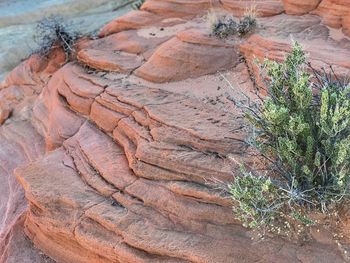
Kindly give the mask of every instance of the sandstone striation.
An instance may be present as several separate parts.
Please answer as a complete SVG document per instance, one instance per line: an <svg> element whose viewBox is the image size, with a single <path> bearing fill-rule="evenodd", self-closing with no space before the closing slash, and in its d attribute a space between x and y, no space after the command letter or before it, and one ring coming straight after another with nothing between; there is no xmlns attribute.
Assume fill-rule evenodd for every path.
<svg viewBox="0 0 350 263"><path fill-rule="evenodd" d="M43 59L35 55L22 63L11 72L0 86L0 111L7 113L1 115L3 124L0 128L0 201L0 262L18 262L24 259L30 262L50 262L50 260L35 248L25 235L23 227L26 213L28 208L23 189L18 183L13 176L13 171L17 167L33 161L37 159L45 154L45 142L43 138L34 127L31 121L33 103L56 70L61 66L64 60L64 56L63 52L59 50L54 50L48 59Z"/></svg>
<svg viewBox="0 0 350 263"><path fill-rule="evenodd" d="M22 60L26 58L36 50L39 49L38 41L34 38L37 22L45 17L58 15L65 18L65 22L67 27L74 31L78 31L83 34L89 34L99 29L102 25L116 17L126 13L131 10L130 1L126 0L111 1L109 0L52 0L48 1L36 0L26 1L28 0L14 0L16 1L0 0L0 35L1 39L0 50L0 83L5 77L6 73L10 71L18 65Z"/></svg>
<svg viewBox="0 0 350 263"><path fill-rule="evenodd" d="M344 33L349 34L349 29L350 25L349 23L350 9L348 1L338 0L314 0L298 1L283 0L285 10L287 14L296 15L300 15L309 13L318 15L322 18L322 22L331 27L336 28L343 28Z"/></svg>
<svg viewBox="0 0 350 263"><path fill-rule="evenodd" d="M307 51L311 62L317 70L332 64L339 77L346 77L350 69L350 39L342 34L337 33L322 22L341 20L340 24L327 22L330 26L341 27L346 32L343 13L332 11L337 1L330 1L329 14L325 15L326 0L317 5L315 1L256 1L260 16L256 30L243 38L218 39L212 35L206 24L205 15L212 6L217 11L239 16L255 1L229 1L147 0L140 10L131 12L114 20L102 28L98 39L81 41L78 46L77 59L66 64L63 51L57 49L45 60L34 54L12 71L0 87L0 254L0 262L43 262L88 263L187 262L206 263L257 262L348 262L347 249L349 245L344 237L340 242L319 233L301 244L277 237L258 242L253 239L254 234L241 226L232 213L232 202L217 186L233 180L242 161L258 168L255 158L248 154L241 129L242 123L226 96L239 96L237 90L231 89L225 80L229 79L234 87L249 93L260 79L253 60L266 58L282 60L290 49L290 38L298 40ZM345 222L340 229L345 232L348 227Z"/></svg>
<svg viewBox="0 0 350 263"><path fill-rule="evenodd" d="M228 9L234 16L238 16L239 17L250 11L252 11L256 16L261 17L267 17L277 15L283 13L284 11L283 3L279 0L267 0L269 1L261 0L242 0L244 1L236 0L221 0L221 2L224 8Z"/></svg>
<svg viewBox="0 0 350 263"><path fill-rule="evenodd" d="M307 1L303 0L293 0L295 1L287 0L283 0L284 8L286 13L292 15L303 15L308 13L316 9L322 0L311 0Z"/></svg>

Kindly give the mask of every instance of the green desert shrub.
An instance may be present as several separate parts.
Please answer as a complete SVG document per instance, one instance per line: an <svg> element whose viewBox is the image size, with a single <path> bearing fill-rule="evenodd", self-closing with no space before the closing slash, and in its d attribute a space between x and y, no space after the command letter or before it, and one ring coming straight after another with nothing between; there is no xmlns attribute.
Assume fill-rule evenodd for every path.
<svg viewBox="0 0 350 263"><path fill-rule="evenodd" d="M311 65L306 62L306 57L302 48L298 43L294 43L292 51L282 63L267 60L260 64L260 68L266 87L266 98L259 97L258 101L245 100L235 101L236 105L241 108L250 125L250 136L248 143L265 158L269 163L270 172L269 177L260 176L245 172L229 185L230 195L238 205L234 209L238 218L246 225L252 227L259 227L287 215L291 215L295 219L307 225L311 225L313 221L308 217L308 211L319 211L325 213L348 197L350 177L350 85L338 79L331 67L328 73L324 70L320 72L313 69Z"/></svg>
<svg viewBox="0 0 350 263"><path fill-rule="evenodd" d="M231 196L237 203L233 208L234 212L237 216L237 219L241 221L245 227L257 228L273 223L275 217L281 205L280 199L284 193L277 186L272 183L271 179L265 176L258 176L244 170L242 170L242 175L237 177L233 183L229 185L229 192Z"/></svg>

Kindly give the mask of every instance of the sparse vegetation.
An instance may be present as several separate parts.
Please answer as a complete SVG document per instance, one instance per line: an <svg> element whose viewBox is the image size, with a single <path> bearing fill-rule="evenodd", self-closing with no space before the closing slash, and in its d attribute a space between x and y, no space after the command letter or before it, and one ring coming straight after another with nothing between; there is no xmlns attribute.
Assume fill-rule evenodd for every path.
<svg viewBox="0 0 350 263"><path fill-rule="evenodd" d="M51 16L45 18L38 22L36 29L35 40L39 46L39 48L36 52L43 56L47 56L51 51L53 49L60 47L65 51L66 55L67 62L75 52L75 48L74 46L76 41L81 35L78 33L71 30L69 26L65 23L63 18L59 16Z"/></svg>
<svg viewBox="0 0 350 263"><path fill-rule="evenodd" d="M279 199L283 196L283 192L272 183L271 179L265 176L256 176L251 173L246 171L243 168L241 177L237 177L233 183L229 185L229 191L231 196L238 204L233 208L238 220L239 219L245 227L258 228L272 223L276 214L280 207Z"/></svg>
<svg viewBox="0 0 350 263"><path fill-rule="evenodd" d="M210 11L207 16L207 22L210 27L213 34L217 37L223 39L228 37L232 35L237 35L241 37L247 34L253 30L257 25L255 9L253 8L246 11L243 17L237 22L235 20L232 16L227 16L219 17L214 11Z"/></svg>
<svg viewBox="0 0 350 263"><path fill-rule="evenodd" d="M257 6L253 5L252 6L246 9L244 15L240 20L237 26L237 29L238 35L243 36L245 35L254 29L257 25L257 19L256 21L257 13L256 7Z"/></svg>
<svg viewBox="0 0 350 263"><path fill-rule="evenodd" d="M234 209L237 217L246 226L271 230L282 230L275 227L277 220L288 225L288 220L295 220L306 227L316 223L309 215L316 211L327 214L349 197L350 167L350 85L338 79L331 67L329 72L318 72L306 61L306 57L302 48L298 43L294 43L293 49L284 62L280 63L266 60L260 66L267 96L253 101L247 97L242 100L233 100L249 122L249 132L250 136L247 142L269 162L270 173L268 177L252 171L247 172L243 169L242 175L236 177L234 182L228 186L232 198L237 204Z"/></svg>
<svg viewBox="0 0 350 263"><path fill-rule="evenodd" d="M239 22L237 25L237 32L239 36L243 36L252 31L256 26L257 25L256 18L252 16L244 16Z"/></svg>
<svg viewBox="0 0 350 263"><path fill-rule="evenodd" d="M132 8L135 10L139 10L145 1L146 0L138 0L132 4Z"/></svg>
<svg viewBox="0 0 350 263"><path fill-rule="evenodd" d="M226 38L231 35L235 35L237 32L237 28L238 28L237 24L233 18L232 17L228 17L218 18L215 13L209 13L208 16L208 24L210 24L211 28L212 31L215 36L222 39Z"/></svg>

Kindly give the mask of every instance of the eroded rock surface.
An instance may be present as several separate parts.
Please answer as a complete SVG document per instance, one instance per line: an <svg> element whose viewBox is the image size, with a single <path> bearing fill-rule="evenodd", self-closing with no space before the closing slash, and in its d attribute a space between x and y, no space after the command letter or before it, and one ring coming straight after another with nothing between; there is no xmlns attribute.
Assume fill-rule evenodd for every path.
<svg viewBox="0 0 350 263"><path fill-rule="evenodd" d="M39 20L52 15L64 17L66 25L73 31L78 31L84 34L92 34L106 23L117 16L122 15L131 10L128 0L118 0L116 1L104 0L18 0L1 0L0 5L0 82L4 79L5 75L36 50L40 48L34 37L36 30L36 25Z"/></svg>
<svg viewBox="0 0 350 263"><path fill-rule="evenodd" d="M13 172L16 167L29 163L43 156L45 152L45 143L42 136L37 132L30 121L31 109L31 104L35 95L45 83L45 78L47 72L53 72L53 68L49 69L48 64L33 58L20 65L8 76L5 88L0 91L2 95L6 94L6 96L1 96L0 103L11 109L11 118L3 120L6 121L0 128L0 231L0 262L51 262L41 252L34 248L30 240L25 236L23 227L28 207L23 189L18 182L13 176ZM41 69L35 67L35 61L42 66ZM43 77L39 82L39 76Z"/></svg>
<svg viewBox="0 0 350 263"><path fill-rule="evenodd" d="M343 28L344 33L350 35L349 29L350 27L350 9L348 1L338 0L308 0L304 1L294 0L283 0L285 8L287 14L300 15L309 13L318 15L322 18L322 22L334 28Z"/></svg>
<svg viewBox="0 0 350 263"><path fill-rule="evenodd" d="M34 55L11 72L0 88L0 180L0 262L44 262L52 260L69 263L114 262L196 262L200 263L263 262L347 262L347 243L315 236L312 240L299 244L276 237L259 242L252 240L252 233L241 226L232 213L232 202L216 185L232 181L242 160L251 165L257 165L254 159L247 155L241 128L242 122L226 96L240 96L225 80L230 80L233 87L248 92L252 91L259 76L253 62L255 58L266 58L281 60L290 49L290 38L297 40L304 46L314 67L319 69L331 63L342 78L349 73L350 41L340 30L331 29L324 24L325 12L315 15L326 3L278 1L223 1L147 0L141 9L114 20L101 29L100 38L82 42L79 46L77 61L64 64L65 57L62 51L56 49L46 61ZM209 8L239 16L255 2L259 16L257 29L244 38L231 37L225 40L215 38L206 25L205 16ZM332 16L343 20L344 15L332 11ZM340 25L346 32L346 27L342 21Z"/></svg>

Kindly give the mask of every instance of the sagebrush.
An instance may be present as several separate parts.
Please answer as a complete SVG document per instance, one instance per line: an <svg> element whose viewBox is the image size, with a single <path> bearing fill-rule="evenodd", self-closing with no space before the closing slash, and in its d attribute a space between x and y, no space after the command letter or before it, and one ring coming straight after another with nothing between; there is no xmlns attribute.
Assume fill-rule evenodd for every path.
<svg viewBox="0 0 350 263"><path fill-rule="evenodd" d="M208 13L206 20L210 27L213 34L217 37L223 39L228 37L232 35L237 35L241 37L247 34L253 30L257 26L257 22L256 18L255 13L251 12L247 12L242 18L237 21L231 16L218 17L215 12L212 11Z"/></svg>
<svg viewBox="0 0 350 263"><path fill-rule="evenodd" d="M72 30L70 25L64 22L64 18L59 16L49 16L51 17L46 17L39 21L36 28L36 33L34 38L39 47L36 52L43 56L47 56L53 49L58 48L62 48L66 55L66 60L69 60L75 52L75 44L77 39L83 35Z"/></svg>
<svg viewBox="0 0 350 263"><path fill-rule="evenodd" d="M132 5L132 8L135 10L139 10L145 1L146 0L139 0L135 1Z"/></svg>
<svg viewBox="0 0 350 263"><path fill-rule="evenodd" d="M269 224L285 215L291 215L302 223L311 225L313 221L308 216L308 211L320 211L325 213L335 206L348 198L350 177L350 85L345 81L339 79L331 67L328 73L326 70L317 71L306 60L306 55L299 43L295 42L291 52L282 63L267 60L260 64L260 68L265 84L266 97L253 101L249 99L233 101L242 111L250 125L249 132L251 136L247 142L264 157L270 162L270 175L259 175L255 171L243 172L229 187L231 196L239 205L235 209L238 218L246 225L252 227L260 227Z"/></svg>

